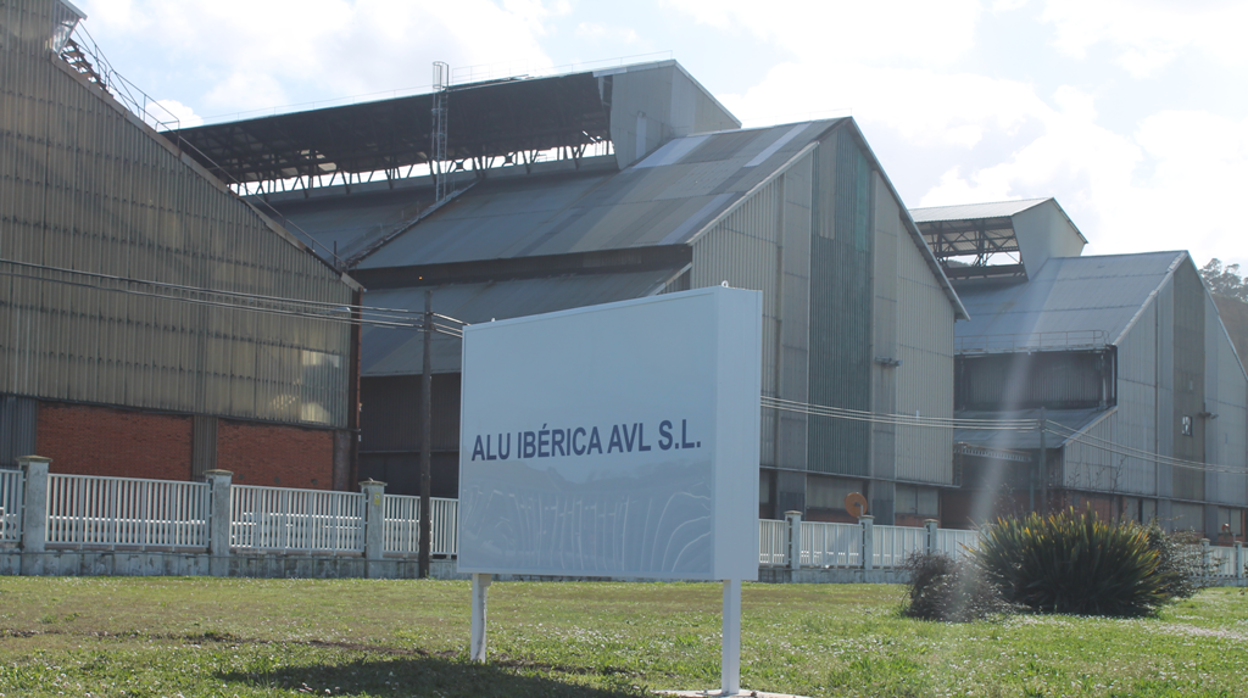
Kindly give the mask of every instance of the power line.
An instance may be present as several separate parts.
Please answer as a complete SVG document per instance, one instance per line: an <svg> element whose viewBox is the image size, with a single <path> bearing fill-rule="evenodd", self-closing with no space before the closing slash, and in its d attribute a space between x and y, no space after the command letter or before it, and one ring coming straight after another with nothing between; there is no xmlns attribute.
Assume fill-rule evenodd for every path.
<svg viewBox="0 0 1248 698"><path fill-rule="evenodd" d="M903 414L889 414L812 404L767 396L762 396L760 400L762 407L811 415L881 424L933 428L959 428L979 430L1012 431L1034 431L1039 429L1038 421L1027 419L999 420L911 416Z"/></svg>
<svg viewBox="0 0 1248 698"><path fill-rule="evenodd" d="M15 267L88 278L98 282L94 283L9 271L0 271L0 275L100 291L175 301L205 306L291 317L314 319L341 324L417 330L424 330L424 313L400 308L387 308L301 299L205 288L84 271L0 258L0 263ZM469 323L441 314L435 314L436 319L431 325L434 332L462 338L462 327ZM145 287L153 290L110 286L99 282Z"/></svg>
<svg viewBox="0 0 1248 698"><path fill-rule="evenodd" d="M913 417L908 415L880 413L827 406L763 396L759 399L762 407L816 416L894 426L908 426L928 428L963 429L986 431L1006 431L1027 432L1043 430L1060 438L1119 455L1184 469L1239 475L1248 474L1248 468L1178 459L1099 438L1050 420L1026 419L995 420L929 417Z"/></svg>

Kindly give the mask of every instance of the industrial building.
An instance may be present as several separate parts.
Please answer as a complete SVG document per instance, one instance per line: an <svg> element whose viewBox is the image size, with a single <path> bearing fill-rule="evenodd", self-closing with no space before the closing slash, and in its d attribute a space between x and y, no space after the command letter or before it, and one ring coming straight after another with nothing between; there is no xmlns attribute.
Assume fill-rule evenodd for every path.
<svg viewBox="0 0 1248 698"><path fill-rule="evenodd" d="M879 523L916 522L936 515L940 489L952 487L952 434L946 430L810 414L812 404L870 413L951 417L953 402L953 325L966 312L851 118L742 130L738 121L675 62L667 61L597 71L449 86L429 94L185 129L173 135L203 154L199 162L316 238L334 263L364 284L366 305L420 312L430 291L434 311L469 324L723 283L764 293L763 397L770 402L761 415L760 515L773 518L795 508L811 519L850 519L843 502L847 492L867 492ZM423 336L417 331L370 328L363 335L360 474L389 483L389 491L417 491ZM433 495L453 497L457 489L460 347L454 336L433 339Z"/></svg>
<svg viewBox="0 0 1248 698"><path fill-rule="evenodd" d="M1200 531L1213 541L1243 540L1248 494L1248 378L1191 257L1183 251L1081 257L1086 241L1053 198L917 209L910 212L969 310L970 320L956 325L956 417L1025 425L1012 429L958 429L955 434L955 490L942 491L943 526L972 525L1002 513L1076 506L1146 522L1156 517L1172 526Z"/></svg>
<svg viewBox="0 0 1248 698"><path fill-rule="evenodd" d="M358 331L331 310L357 302L362 287L317 257L287 230L234 193L153 127L125 83L87 55L72 37L82 13L64 0L0 0L0 325L0 465L12 466L16 455L39 454L53 459L52 472L186 480L218 467L233 470L238 483L322 488L352 486L351 454L356 417L354 387Z"/></svg>

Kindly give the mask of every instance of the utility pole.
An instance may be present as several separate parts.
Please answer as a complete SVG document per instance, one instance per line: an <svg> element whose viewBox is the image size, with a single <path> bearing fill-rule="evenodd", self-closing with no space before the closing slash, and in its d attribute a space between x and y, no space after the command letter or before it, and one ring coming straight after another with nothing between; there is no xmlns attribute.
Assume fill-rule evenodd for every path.
<svg viewBox="0 0 1248 698"><path fill-rule="evenodd" d="M420 472L420 506L418 576L423 579L429 577L430 565L431 527L431 475L432 421L431 417L432 403L432 367L431 356L434 327L432 304L433 290L426 290L422 330L423 338L421 413L420 435L421 441Z"/></svg>
<svg viewBox="0 0 1248 698"><path fill-rule="evenodd" d="M1040 442L1038 470L1040 482L1040 492L1039 513L1043 515L1047 514L1048 508L1048 484L1047 461L1046 435L1047 427L1047 410L1041 407L1041 416L1039 421L1040 433Z"/></svg>

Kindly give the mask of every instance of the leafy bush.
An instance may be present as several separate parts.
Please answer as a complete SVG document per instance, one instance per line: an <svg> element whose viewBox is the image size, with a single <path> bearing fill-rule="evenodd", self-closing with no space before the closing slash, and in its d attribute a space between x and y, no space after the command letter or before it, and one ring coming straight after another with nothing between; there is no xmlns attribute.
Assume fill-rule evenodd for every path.
<svg viewBox="0 0 1248 698"><path fill-rule="evenodd" d="M983 531L975 557L990 580L998 586L1006 600L1037 612L1128 617L1149 615L1170 598L1169 579L1160 572L1161 556L1151 545L1147 531L1133 522L1102 522L1092 510L1079 515L1073 509L1045 517L1033 514L1021 519L1002 519Z"/></svg>
<svg viewBox="0 0 1248 698"><path fill-rule="evenodd" d="M942 553L915 553L906 562L905 568L910 572L909 591L909 603L903 610L904 615L920 619L965 622L1011 611L1011 606L1006 603L998 589L986 579L981 570L968 558L956 560Z"/></svg>
<svg viewBox="0 0 1248 698"><path fill-rule="evenodd" d="M1145 529L1150 547L1157 552L1159 560L1158 571L1163 581L1163 592L1170 598L1182 599L1189 598L1205 585L1204 579L1212 573L1206 563L1199 543L1200 535L1192 531L1166 532L1157 520L1153 520Z"/></svg>

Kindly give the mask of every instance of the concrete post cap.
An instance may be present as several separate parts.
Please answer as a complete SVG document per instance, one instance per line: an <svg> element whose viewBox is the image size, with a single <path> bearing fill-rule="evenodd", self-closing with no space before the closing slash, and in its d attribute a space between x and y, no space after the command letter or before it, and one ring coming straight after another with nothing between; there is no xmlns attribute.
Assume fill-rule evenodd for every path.
<svg viewBox="0 0 1248 698"><path fill-rule="evenodd" d="M802 515L802 512L797 510L790 510L785 512L785 517L797 515L798 516Z"/></svg>
<svg viewBox="0 0 1248 698"><path fill-rule="evenodd" d="M35 455L26 455L22 456L18 456L16 460L20 463L50 463L53 459L46 457Z"/></svg>
<svg viewBox="0 0 1248 698"><path fill-rule="evenodd" d="M204 472L204 476L226 476L231 477L235 474L231 471L220 469L212 469Z"/></svg>
<svg viewBox="0 0 1248 698"><path fill-rule="evenodd" d="M874 515L866 514L862 514L864 515L858 516L859 520L869 520L873 521L874 517Z"/></svg>
<svg viewBox="0 0 1248 698"><path fill-rule="evenodd" d="M360 487L371 486L379 486L383 487L387 486L387 483L380 481L369 479L370 480L361 481L358 483Z"/></svg>

